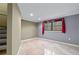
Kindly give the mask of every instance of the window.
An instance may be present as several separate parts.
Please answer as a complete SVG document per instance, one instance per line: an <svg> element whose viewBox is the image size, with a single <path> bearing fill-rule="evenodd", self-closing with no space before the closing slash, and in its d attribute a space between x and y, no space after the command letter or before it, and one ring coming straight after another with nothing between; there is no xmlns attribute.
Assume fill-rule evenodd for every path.
<svg viewBox="0 0 79 59"><path fill-rule="evenodd" d="M62 21L56 21L58 22L53 22L53 26L52 24L53 28L53 31L61 31L62 27Z"/></svg>
<svg viewBox="0 0 79 59"><path fill-rule="evenodd" d="M51 24L52 23L48 22L46 23L45 24L45 30L47 31L51 31Z"/></svg>
<svg viewBox="0 0 79 59"><path fill-rule="evenodd" d="M61 31L62 27L62 21L53 21L49 22L49 21L45 23L45 31Z"/></svg>

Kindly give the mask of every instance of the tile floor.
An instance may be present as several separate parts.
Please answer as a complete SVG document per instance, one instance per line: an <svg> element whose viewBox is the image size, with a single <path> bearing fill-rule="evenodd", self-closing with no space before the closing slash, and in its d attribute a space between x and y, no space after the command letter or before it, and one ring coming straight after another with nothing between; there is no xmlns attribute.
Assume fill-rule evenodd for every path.
<svg viewBox="0 0 79 59"><path fill-rule="evenodd" d="M79 55L79 47L75 47L75 46L68 45L61 43L51 40L49 40L41 38L31 38L33 39L28 40L30 39L22 41L19 51L18 55Z"/></svg>

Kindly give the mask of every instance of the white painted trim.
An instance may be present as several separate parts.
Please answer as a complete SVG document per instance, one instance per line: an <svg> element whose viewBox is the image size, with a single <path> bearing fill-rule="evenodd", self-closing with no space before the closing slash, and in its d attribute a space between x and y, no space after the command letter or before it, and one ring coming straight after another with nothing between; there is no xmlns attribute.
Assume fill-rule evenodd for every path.
<svg viewBox="0 0 79 59"><path fill-rule="evenodd" d="M18 50L17 55L19 55L19 53L21 46L22 42L21 42Z"/></svg>
<svg viewBox="0 0 79 59"><path fill-rule="evenodd" d="M73 46L78 47L79 47L79 45L68 43L56 41L57 42L64 44Z"/></svg>
<svg viewBox="0 0 79 59"><path fill-rule="evenodd" d="M79 45L68 43L58 41L54 40L52 41L57 42L59 43L68 45L76 47L79 47ZM51 40L51 39L40 38L40 39Z"/></svg>
<svg viewBox="0 0 79 59"><path fill-rule="evenodd" d="M63 32L61 31L44 31L47 32Z"/></svg>

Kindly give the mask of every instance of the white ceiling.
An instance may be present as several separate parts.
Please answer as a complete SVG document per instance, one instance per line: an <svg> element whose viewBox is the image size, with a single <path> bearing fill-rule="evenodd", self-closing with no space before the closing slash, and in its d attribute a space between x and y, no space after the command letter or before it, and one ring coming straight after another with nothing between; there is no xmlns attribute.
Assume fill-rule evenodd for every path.
<svg viewBox="0 0 79 59"><path fill-rule="evenodd" d="M68 3L70 4L66 3L61 4L63 3L19 3L18 5L22 14L22 18L25 20L34 21L32 22L37 22L45 20L58 18L67 16L77 14L79 14L79 4L77 3ZM30 17L30 13L32 13L31 15ZM40 19L39 20L39 18L40 18Z"/></svg>

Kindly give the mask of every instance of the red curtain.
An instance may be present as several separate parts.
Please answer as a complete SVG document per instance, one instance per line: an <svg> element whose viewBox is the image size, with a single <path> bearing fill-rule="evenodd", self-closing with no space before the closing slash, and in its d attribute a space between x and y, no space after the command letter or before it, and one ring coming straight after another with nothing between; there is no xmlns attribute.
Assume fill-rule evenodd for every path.
<svg viewBox="0 0 79 59"><path fill-rule="evenodd" d="M62 32L65 33L66 31L65 25L65 21L63 17L62 20Z"/></svg>
<svg viewBox="0 0 79 59"><path fill-rule="evenodd" d="M44 22L42 22L42 36L44 33Z"/></svg>

